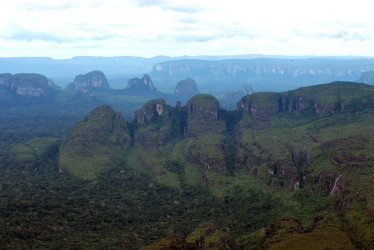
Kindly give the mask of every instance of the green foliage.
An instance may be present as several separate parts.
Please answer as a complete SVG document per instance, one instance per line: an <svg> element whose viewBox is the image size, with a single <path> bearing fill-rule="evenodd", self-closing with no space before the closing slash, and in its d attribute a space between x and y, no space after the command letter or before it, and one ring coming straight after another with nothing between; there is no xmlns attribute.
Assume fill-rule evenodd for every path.
<svg viewBox="0 0 374 250"><path fill-rule="evenodd" d="M228 243L229 243L230 239L228 234L216 229L212 222L206 222L201 224L192 232L188 235L186 239L187 243L190 247L200 249L198 248L209 249L231 249Z"/></svg>
<svg viewBox="0 0 374 250"><path fill-rule="evenodd" d="M13 164L20 166L25 166L34 167L38 166L42 162L54 157L57 154L59 145L60 145L60 140L53 138L35 138L24 143L19 144L14 147L13 148L10 153L11 155L11 160Z"/></svg>
<svg viewBox="0 0 374 250"><path fill-rule="evenodd" d="M171 108L169 118L159 117L140 126L136 121L128 123L108 106L101 106L75 125L67 137L68 130L89 105L78 107L76 112L71 114L64 109L55 108L56 113L50 114L41 108L39 117L35 111L45 104L35 102L34 108L24 103L25 112L17 115L17 108L0 108L1 112L0 135L0 241L3 248L138 248L154 243L151 247L165 246L187 234L187 242L192 249L203 235L205 245L224 240L226 248L242 249L275 248L349 248L353 247L371 249L374 237L373 226L374 192L373 177L374 113L371 107L371 86L348 83L335 83L278 95L294 98L302 95L330 107L336 104L346 107L330 113L316 114L314 109L279 112L260 119L245 113L218 110L218 105L204 111L218 111L218 119L198 119L189 115L186 107ZM64 138L57 165L57 150L58 140L47 137ZM214 164L223 164L227 171L218 171ZM61 173L59 167L74 174ZM335 181L336 189L330 197ZM276 220L286 217L295 219Z"/></svg>
<svg viewBox="0 0 374 250"><path fill-rule="evenodd" d="M108 105L104 105L98 107L86 118L75 125L70 134L61 146L59 157L59 163L61 168L68 171L75 176L85 179L95 179L100 174L110 169L111 163L116 155L122 150L124 150L128 147L130 140L127 127L127 123L120 114L115 112Z"/></svg>
<svg viewBox="0 0 374 250"><path fill-rule="evenodd" d="M176 235L171 235L166 238L163 239L148 246L140 248L142 249L140 250L155 250L174 249L187 249L187 245L185 237L183 234L174 234Z"/></svg>
<svg viewBox="0 0 374 250"><path fill-rule="evenodd" d="M337 217L329 215L322 215L315 218L312 228L307 230L304 229L299 221L293 218L283 218L273 223L266 231L266 235L263 247L267 249L357 249L351 242L349 238L342 228L342 224Z"/></svg>
<svg viewBox="0 0 374 250"><path fill-rule="evenodd" d="M274 107L272 106L278 107L280 102L280 96L278 93L268 92L257 92L243 97L243 100L245 104L250 105L256 108L259 107L259 108L268 107Z"/></svg>
<svg viewBox="0 0 374 250"><path fill-rule="evenodd" d="M214 97L210 95L206 94L198 94L193 97L188 101L187 106L188 106L191 104L202 107L202 108L206 109L217 108L219 107L219 103L217 99Z"/></svg>

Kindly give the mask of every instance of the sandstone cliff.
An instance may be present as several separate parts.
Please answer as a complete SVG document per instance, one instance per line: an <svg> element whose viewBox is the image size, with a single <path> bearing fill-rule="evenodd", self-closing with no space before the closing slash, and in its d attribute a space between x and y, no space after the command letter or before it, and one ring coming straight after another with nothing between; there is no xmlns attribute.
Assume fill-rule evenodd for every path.
<svg viewBox="0 0 374 250"><path fill-rule="evenodd" d="M142 109L136 111L135 113L135 117L136 119L138 124L140 125L144 124L144 122L153 120L155 118L160 117L164 117L167 119L169 116L169 108L164 99L158 99L156 100L152 100L148 102L144 105Z"/></svg>
<svg viewBox="0 0 374 250"><path fill-rule="evenodd" d="M89 92L89 90L94 88L109 89L109 84L103 72L96 70L83 75L81 74L76 76L74 80L74 84L75 90L82 92Z"/></svg>
<svg viewBox="0 0 374 250"><path fill-rule="evenodd" d="M152 81L148 75L146 74L144 75L143 75L142 79L136 78L130 79L128 82L127 89L134 91L148 91L155 92L156 90L156 89Z"/></svg>
<svg viewBox="0 0 374 250"><path fill-rule="evenodd" d="M49 84L49 80L45 76L38 74L31 74L22 73L14 75L8 74L0 74L0 84L15 91L18 95L27 96L31 96L38 97L47 95L51 90L56 88L51 88Z"/></svg>

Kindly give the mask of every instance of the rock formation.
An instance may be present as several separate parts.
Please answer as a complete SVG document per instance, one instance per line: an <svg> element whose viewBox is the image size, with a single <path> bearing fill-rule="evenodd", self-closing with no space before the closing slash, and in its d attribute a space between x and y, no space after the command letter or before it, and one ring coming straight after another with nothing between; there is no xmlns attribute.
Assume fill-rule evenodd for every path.
<svg viewBox="0 0 374 250"><path fill-rule="evenodd" d="M144 74L142 79L136 78L130 79L128 82L127 90L128 89L132 91L137 91L141 92L144 91L148 91L155 92L156 90L156 89L152 81L148 75L146 74Z"/></svg>
<svg viewBox="0 0 374 250"><path fill-rule="evenodd" d="M175 92L176 95L181 96L187 96L191 97L194 95L198 94L197 84L196 84L195 80L191 79L192 78L188 78L184 80L178 82L174 92Z"/></svg>
<svg viewBox="0 0 374 250"><path fill-rule="evenodd" d="M353 87L354 85L348 82L334 82L329 84L323 84L281 93L267 92L256 93L242 97L240 101L236 104L238 108L252 114L253 117L263 117L270 116L279 112L308 111L318 114L330 114L339 111L345 110L347 105L351 108L363 108L371 104L352 105L347 103L358 102L362 102L354 93L358 91L357 87ZM365 87L363 84L361 87Z"/></svg>
<svg viewBox="0 0 374 250"><path fill-rule="evenodd" d="M14 75L10 74L0 74L0 84L15 91L18 95L39 97L47 95L49 91L53 89L49 85L48 80L45 76L38 74L19 73Z"/></svg>
<svg viewBox="0 0 374 250"><path fill-rule="evenodd" d="M204 94L199 94L190 99L187 104L187 108L189 116L189 118L194 118L205 121L211 120L215 120L218 118L219 104L218 100L214 97L210 95Z"/></svg>
<svg viewBox="0 0 374 250"><path fill-rule="evenodd" d="M74 84L75 90L82 92L86 92L91 89L96 88L109 89L109 85L107 80L103 72L96 70L83 75L81 74L76 76L74 80Z"/></svg>
<svg viewBox="0 0 374 250"><path fill-rule="evenodd" d="M193 138L193 142L188 150L187 155L188 161L198 164L202 168L215 171L221 173L227 173L227 167L225 161L225 141L224 134L226 130L226 126L224 121L218 120L219 104L217 99L211 95L199 94L190 99L187 104L187 111L188 115L186 128L185 131L185 136L188 137Z"/></svg>
<svg viewBox="0 0 374 250"><path fill-rule="evenodd" d="M281 101L280 94L276 93L268 92L262 92L260 93L255 93L244 97L239 101L237 105L239 109L241 109L251 114L255 117L269 116L279 112L281 107L280 108Z"/></svg>
<svg viewBox="0 0 374 250"><path fill-rule="evenodd" d="M363 72L357 81L358 82L368 84L374 84L374 71L365 71L367 72Z"/></svg>
<svg viewBox="0 0 374 250"><path fill-rule="evenodd" d="M169 116L168 104L167 106L165 100L161 99L156 99L158 100L152 100L148 102L144 105L142 109L136 111L135 116L136 119L138 124L140 125L144 124L144 122L153 120L155 118L160 117L164 117L167 119Z"/></svg>

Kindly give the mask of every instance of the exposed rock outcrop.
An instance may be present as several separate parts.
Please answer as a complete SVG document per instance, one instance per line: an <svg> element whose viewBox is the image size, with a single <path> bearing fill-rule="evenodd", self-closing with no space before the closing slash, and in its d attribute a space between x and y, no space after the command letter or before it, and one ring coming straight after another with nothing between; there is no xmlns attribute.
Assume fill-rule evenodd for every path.
<svg viewBox="0 0 374 250"><path fill-rule="evenodd" d="M6 74L0 74L0 85L2 85L6 87L11 88L11 85L13 81L13 75L8 73L4 73Z"/></svg>
<svg viewBox="0 0 374 250"><path fill-rule="evenodd" d="M149 101L144 105L142 109L136 111L135 114L136 119L138 124L141 125L145 123L146 121L150 121L158 117L163 117L167 119L169 118L169 107L166 103L164 99L156 99L158 100L153 100Z"/></svg>
<svg viewBox="0 0 374 250"><path fill-rule="evenodd" d="M136 78L130 79L128 82L127 90L128 89L132 91L149 91L153 92L157 91L150 77L146 74L144 74L142 79Z"/></svg>
<svg viewBox="0 0 374 250"><path fill-rule="evenodd" d="M370 84L374 84L374 71L365 71L367 72L363 72L360 77L357 81L361 83Z"/></svg>
<svg viewBox="0 0 374 250"><path fill-rule="evenodd" d="M271 92L263 92L259 93L255 93L244 97L238 102L237 107L251 114L255 117L259 117L270 116L277 113L281 110L281 98L280 94Z"/></svg>
<svg viewBox="0 0 374 250"><path fill-rule="evenodd" d="M75 76L74 82L75 90L82 92L86 92L90 89L97 88L109 89L109 84L103 72L96 70L83 75L82 74Z"/></svg>
<svg viewBox="0 0 374 250"><path fill-rule="evenodd" d="M48 83L48 79L45 76L38 74L19 73L14 75L10 74L0 74L0 84L9 88L15 91L18 95L39 97L47 95L51 89Z"/></svg>
<svg viewBox="0 0 374 250"><path fill-rule="evenodd" d="M188 111L187 125L185 131L185 136L188 137L193 138L193 142L187 152L188 161L198 164L202 168L215 171L221 173L227 173L227 168L225 160L225 139L224 134L226 130L226 126L224 121L218 120L219 106L218 100L214 96L203 94L199 94L190 99L187 104L187 113Z"/></svg>
<svg viewBox="0 0 374 250"><path fill-rule="evenodd" d="M253 117L264 117L273 115L279 112L306 111L318 114L330 114L336 112L343 111L348 108L355 109L362 109L368 107L372 107L372 104L367 100L355 96L355 92L358 93L360 87L361 89L365 88L365 85L360 86L349 82L335 82L328 84L323 84L281 93L268 92L256 93L243 97L237 104L238 108L248 113L252 114Z"/></svg>
<svg viewBox="0 0 374 250"><path fill-rule="evenodd" d="M57 90L61 90L61 88L55 84L55 83L52 79L48 79L48 86L52 89Z"/></svg>

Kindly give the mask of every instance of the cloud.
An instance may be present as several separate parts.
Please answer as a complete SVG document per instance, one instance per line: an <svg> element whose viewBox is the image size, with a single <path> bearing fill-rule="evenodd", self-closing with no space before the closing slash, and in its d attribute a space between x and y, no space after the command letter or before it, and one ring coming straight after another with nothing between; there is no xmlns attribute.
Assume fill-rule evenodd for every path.
<svg viewBox="0 0 374 250"><path fill-rule="evenodd" d="M364 41L368 39L368 37L362 34L355 32L351 32L344 30L340 30L329 33L323 33L319 34L319 37L336 39L340 39L346 41Z"/></svg>
<svg viewBox="0 0 374 250"><path fill-rule="evenodd" d="M25 42L40 41L56 43L69 43L73 44L78 42L87 41L97 41L108 40L114 38L117 34L110 32L103 32L93 31L89 32L77 31L68 31L60 30L52 31L43 29L39 30L34 30L28 27L21 26L17 25L10 25L7 29L2 35L1 37L6 40L24 41Z"/></svg>
<svg viewBox="0 0 374 250"><path fill-rule="evenodd" d="M194 3L190 1L186 3L186 1L178 1L158 0L138 0L135 2L138 7L157 7L165 11L171 11L185 13L199 13L208 10L201 2L199 3Z"/></svg>
<svg viewBox="0 0 374 250"><path fill-rule="evenodd" d="M50 10L64 10L73 8L79 6L76 2L66 2L51 1L47 2L28 2L23 4L20 8L21 10L30 11Z"/></svg>
<svg viewBox="0 0 374 250"><path fill-rule="evenodd" d="M172 39L176 42L196 42L200 43L205 42L214 41L218 39L219 39L219 37L215 35L207 35L199 34L201 35L191 34L180 34L182 35L177 35Z"/></svg>
<svg viewBox="0 0 374 250"><path fill-rule="evenodd" d="M176 18L175 17L175 21L179 23L186 24L197 24L201 22L201 20L194 16L184 16L180 17L180 16Z"/></svg>
<svg viewBox="0 0 374 250"><path fill-rule="evenodd" d="M64 43L71 42L75 41L72 38L60 35L52 32L47 31L33 31L25 29L17 29L10 32L8 32L4 35L2 35L2 38L5 39L23 41L29 42L34 41L42 41L60 43Z"/></svg>

